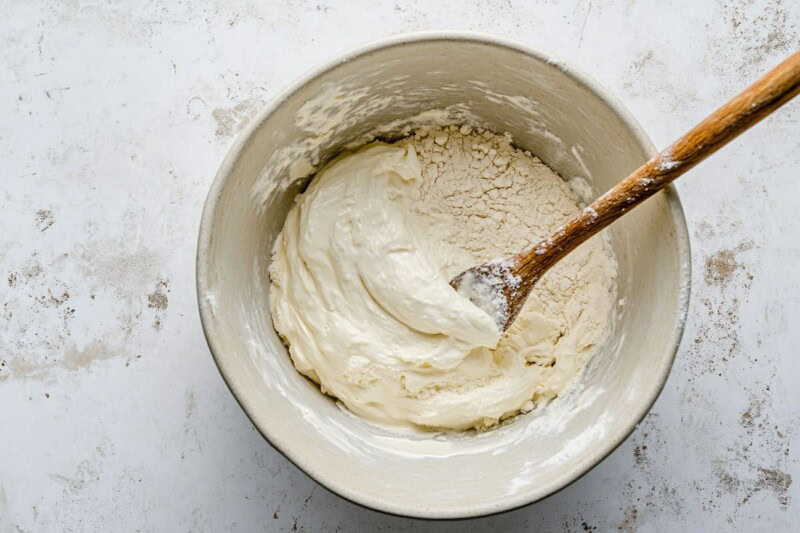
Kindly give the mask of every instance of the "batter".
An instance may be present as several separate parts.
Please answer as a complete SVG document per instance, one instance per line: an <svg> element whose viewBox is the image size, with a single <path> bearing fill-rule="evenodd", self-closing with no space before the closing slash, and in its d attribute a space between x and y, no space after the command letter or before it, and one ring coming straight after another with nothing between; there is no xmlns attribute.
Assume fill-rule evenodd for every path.
<svg viewBox="0 0 800 533"><path fill-rule="evenodd" d="M341 156L321 170L290 212L272 251L270 303L274 325L287 344L295 367L360 416L381 424L457 430L488 427L521 411L526 412L559 394L611 332L609 320L616 295L616 263L604 238L593 239L568 256L538 283L513 326L502 335L492 318L450 287L449 279L470 266L514 253L544 238L582 207L577 194L558 176L529 153L513 148L510 137L468 127L424 130L394 145L375 143L359 151Z"/></svg>

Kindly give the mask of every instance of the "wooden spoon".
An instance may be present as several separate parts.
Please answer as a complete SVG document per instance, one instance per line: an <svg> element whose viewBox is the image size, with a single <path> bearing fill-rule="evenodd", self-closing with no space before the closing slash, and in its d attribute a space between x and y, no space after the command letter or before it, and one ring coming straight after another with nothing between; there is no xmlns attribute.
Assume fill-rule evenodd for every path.
<svg viewBox="0 0 800 533"><path fill-rule="evenodd" d="M549 238L526 250L505 259L491 261L468 269L451 280L450 284L495 318L502 331L507 330L519 313L534 284L554 265L578 246L670 183L795 96L800 92L800 51L789 57L759 80L729 101L668 147L636 170L562 226Z"/></svg>

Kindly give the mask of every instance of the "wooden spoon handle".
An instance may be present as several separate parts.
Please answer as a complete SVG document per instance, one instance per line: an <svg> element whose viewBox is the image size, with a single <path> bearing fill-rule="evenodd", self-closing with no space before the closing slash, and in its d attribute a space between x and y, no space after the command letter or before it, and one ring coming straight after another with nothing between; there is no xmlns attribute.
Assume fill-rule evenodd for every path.
<svg viewBox="0 0 800 533"><path fill-rule="evenodd" d="M563 257L579 245L689 170L747 129L788 101L800 92L800 51L789 57L759 80L729 101L672 144L635 171L565 224L550 238L515 256L516 264L515 271L525 279L531 277L533 282Z"/></svg>

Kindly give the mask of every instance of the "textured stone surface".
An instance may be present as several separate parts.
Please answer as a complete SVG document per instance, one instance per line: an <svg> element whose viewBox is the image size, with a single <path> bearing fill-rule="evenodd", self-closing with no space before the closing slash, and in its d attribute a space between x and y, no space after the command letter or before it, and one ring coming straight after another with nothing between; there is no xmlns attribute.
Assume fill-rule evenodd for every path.
<svg viewBox="0 0 800 533"><path fill-rule="evenodd" d="M367 511L328 493L287 462L258 435L227 390L210 357L200 327L194 292L194 252L201 207L208 187L233 138L259 106L306 69L348 47L402 31L445 28L483 30L514 38L573 62L612 90L641 122L658 146L663 146L781 58L800 47L800 3L784 0L654 4L643 0L522 3L509 1L367 2L156 2L4 2L0 27L0 236L0 531L122 530L201 531L354 531L611 530L791 530L800 511L798 452L800 386L799 330L792 326L800 309L800 219L794 204L800 196L800 101L790 104L678 183L693 238L693 292L688 326L670 380L650 415L620 448L587 476L544 502L499 516L433 525Z"/></svg>

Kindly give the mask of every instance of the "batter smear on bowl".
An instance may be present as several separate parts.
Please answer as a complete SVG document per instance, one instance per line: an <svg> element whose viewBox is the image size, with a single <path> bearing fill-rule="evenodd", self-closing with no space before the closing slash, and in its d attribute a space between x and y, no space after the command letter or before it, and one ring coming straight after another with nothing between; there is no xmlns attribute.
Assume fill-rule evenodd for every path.
<svg viewBox="0 0 800 533"><path fill-rule="evenodd" d="M490 427L519 412L527 412L562 393L609 336L616 293L617 264L605 235L588 241L553 268L534 288L516 322L502 335L491 317L449 286L449 280L467 267L519 251L545 238L583 207L578 193L536 157L511 145L511 138L468 126L423 129L393 145L374 143L358 151L342 155L320 170L305 193L298 197L272 250L270 304L275 327L287 344L295 367L357 415L382 424L456 430Z"/></svg>

